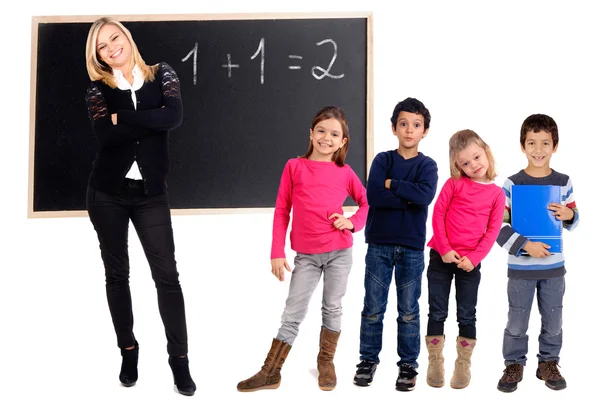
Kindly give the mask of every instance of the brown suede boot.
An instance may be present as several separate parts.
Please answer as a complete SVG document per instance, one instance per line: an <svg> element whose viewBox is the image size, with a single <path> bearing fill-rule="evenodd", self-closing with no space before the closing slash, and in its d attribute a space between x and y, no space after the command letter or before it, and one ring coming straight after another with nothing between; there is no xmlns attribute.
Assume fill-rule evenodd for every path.
<svg viewBox="0 0 600 401"><path fill-rule="evenodd" d="M250 378L240 382L237 386L238 391L243 392L249 392L264 389L276 389L279 387L281 379L280 371L286 359L291 348L291 345L282 341L277 339L273 339L271 348L260 371Z"/></svg>
<svg viewBox="0 0 600 401"><path fill-rule="evenodd" d="M318 380L319 389L326 391L332 390L336 387L337 381L334 364L333 361L340 333L332 331L322 326L320 334L320 351L317 360L317 366L319 375Z"/></svg>
<svg viewBox="0 0 600 401"><path fill-rule="evenodd" d="M476 343L476 339L472 339L458 336L456 342L457 351L458 355L455 364L454 373L450 383L450 386L455 389L461 389L466 387L469 385L471 376L470 370L472 353Z"/></svg>
<svg viewBox="0 0 600 401"><path fill-rule="evenodd" d="M442 352L446 338L442 335L440 336L434 335L436 336L426 336L425 339L429 357L429 361L426 380L428 385L435 387L440 387L444 386L445 379L444 378L445 371L444 366L444 358Z"/></svg>

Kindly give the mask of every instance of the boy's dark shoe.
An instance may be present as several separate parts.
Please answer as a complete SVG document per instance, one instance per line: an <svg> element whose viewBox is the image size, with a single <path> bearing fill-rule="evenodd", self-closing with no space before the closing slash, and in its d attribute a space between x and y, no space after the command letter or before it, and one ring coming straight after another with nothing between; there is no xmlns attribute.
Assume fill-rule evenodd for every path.
<svg viewBox="0 0 600 401"><path fill-rule="evenodd" d="M396 390L401 391L411 391L415 388L416 382L417 371L409 365L404 364L400 366L399 373L396 383Z"/></svg>
<svg viewBox="0 0 600 401"><path fill-rule="evenodd" d="M374 375L377 368L377 362L363 360L357 365L357 369L356 373L354 377L354 385L361 386L365 387L370 385L373 380Z"/></svg>
<svg viewBox="0 0 600 401"><path fill-rule="evenodd" d="M499 381L497 387L499 391L506 392L512 392L516 390L518 384L523 378L523 365L519 364L513 364L506 366L503 375Z"/></svg>
<svg viewBox="0 0 600 401"><path fill-rule="evenodd" d="M540 362L537 369L536 374L537 378L544 380L547 387L554 390L560 390L566 388L566 382L564 378L558 369L558 361L547 361L545 362Z"/></svg>

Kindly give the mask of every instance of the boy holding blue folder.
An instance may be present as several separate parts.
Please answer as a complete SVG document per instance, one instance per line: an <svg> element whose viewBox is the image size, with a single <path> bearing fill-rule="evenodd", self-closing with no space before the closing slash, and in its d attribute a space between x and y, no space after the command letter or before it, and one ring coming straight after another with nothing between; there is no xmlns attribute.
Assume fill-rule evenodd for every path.
<svg viewBox="0 0 600 401"><path fill-rule="evenodd" d="M550 168L550 159L557 149L559 137L557 125L551 117L541 114L535 114L528 117L522 124L520 136L521 149L528 159L528 166L506 180L503 186L506 196L505 223L498 236L497 243L509 252L508 261L508 293L509 309L507 326L504 331L503 350L505 369L497 387L500 391L511 392L517 389L518 382L522 381L528 346L527 329L535 293L537 288L538 307L541 317L541 332L539 338L538 368L535 375L545 382L546 386L554 390L566 389L566 382L558 369L559 355L562 345L562 303L565 287L565 261L563 252L551 253L549 245L541 241L531 240L515 230L511 223L511 214L513 185L535 185L560 186L561 203L551 202L547 207L556 220L560 221L566 230L573 230L579 222L579 216L574 199L572 182L569 177Z"/></svg>
<svg viewBox="0 0 600 401"><path fill-rule="evenodd" d="M547 249L551 253L558 253L562 252L562 230L563 222L555 218L553 211L546 207L552 203L560 204L562 199L561 186L555 185L513 185L511 188L511 197L512 201L511 212L511 223L513 230L532 242L541 242L549 246Z"/></svg>

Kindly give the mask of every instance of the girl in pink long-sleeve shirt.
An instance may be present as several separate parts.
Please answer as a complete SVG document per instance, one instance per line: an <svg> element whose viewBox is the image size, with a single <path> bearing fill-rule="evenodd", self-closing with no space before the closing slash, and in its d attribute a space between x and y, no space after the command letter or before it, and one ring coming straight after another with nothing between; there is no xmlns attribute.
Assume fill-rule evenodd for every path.
<svg viewBox="0 0 600 401"><path fill-rule="evenodd" d="M310 131L310 144L307 152L304 156L288 160L281 178L274 215L271 260L272 272L280 281L284 280L285 270L291 271L284 252L286 235L292 210L291 248L297 252L281 326L261 370L253 376L237 385L239 391L250 391L279 388L281 378L280 371L298 333L299 327L305 316L311 296L323 274L322 325L320 335L320 350L317 358L318 384L322 390L332 390L336 385L336 377L333 359L341 329L342 304L352 263L353 234L365 226L368 209L365 188L350 166L344 163L350 141L346 118L342 110L336 107L329 106L320 110L313 120ZM342 206L348 196L352 197L359 207L356 213L348 218L344 217Z"/></svg>
<svg viewBox="0 0 600 401"><path fill-rule="evenodd" d="M457 310L459 333L456 342L458 355L450 384L451 388L463 388L469 385L471 357L476 341L476 308L480 274L481 262L491 249L500 231L504 215L505 195L502 188L492 182L496 176L493 156L489 147L476 133L470 130L462 130L453 135L449 141L451 178L446 181L436 201L432 218L433 236L427 245L431 247L428 271L429 309L426 342L429 354L429 363L426 382L432 387L444 386L444 360L442 354L444 343L444 323L448 315L448 305L451 283L455 280Z"/></svg>

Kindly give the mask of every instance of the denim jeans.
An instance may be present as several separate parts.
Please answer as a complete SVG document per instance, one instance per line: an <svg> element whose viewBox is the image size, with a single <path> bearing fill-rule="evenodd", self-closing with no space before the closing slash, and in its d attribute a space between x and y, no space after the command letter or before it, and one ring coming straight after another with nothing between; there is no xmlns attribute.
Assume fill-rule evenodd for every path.
<svg viewBox="0 0 600 401"><path fill-rule="evenodd" d="M131 180L124 180L120 195L112 195L89 187L87 194L87 206L88 214L99 239L101 255L105 269L107 299L117 339L117 344L121 349L137 344L133 330L134 323L129 282L128 229L131 220L136 231L148 261L157 292L159 311L164 325L167 338L167 351L170 356L180 356L187 355L188 349L184 301L178 277L174 252L174 243L169 204L167 194L149 196L143 195L143 183Z"/></svg>
<svg viewBox="0 0 600 401"><path fill-rule="evenodd" d="M431 248L429 264L427 273L429 298L429 315L427 330L427 335L444 335L444 322L448 316L449 298L453 277L455 281L455 287L459 336L476 339L476 309L479 283L481 278L480 270L481 263L471 271L467 272L457 267L456 263L445 263L438 252Z"/></svg>
<svg viewBox="0 0 600 401"><path fill-rule="evenodd" d="M420 351L420 327L419 300L421 293L421 282L424 269L424 252L400 246L383 244L369 244L365 259L366 267L364 284L365 288L364 306L361 315L360 342L360 359L379 363L379 354L382 348L383 321L388 299L389 288L394 274L397 294L397 353L400 359L397 366L404 364L418 369L417 359Z"/></svg>
<svg viewBox="0 0 600 401"><path fill-rule="evenodd" d="M563 275L562 277L540 280L515 279L509 278L507 288L509 304L508 322L504 331L503 348L503 354L505 361L505 365L516 364L525 365L528 348L528 337L527 332L534 295L537 289L537 299L538 307L541 318L541 331L538 338L539 346L539 352L537 356L539 362L552 361L559 361L559 355L562 345L562 302L565 290L565 279Z"/></svg>
<svg viewBox="0 0 600 401"><path fill-rule="evenodd" d="M309 254L297 253L294 264L286 305L281 319L282 323L277 335L277 339L292 345L299 332L299 327L306 315L310 299L320 280L321 275L323 276L322 315L322 326L332 331L341 332L342 300L347 288L348 277L352 266L352 247L319 254Z"/></svg>

